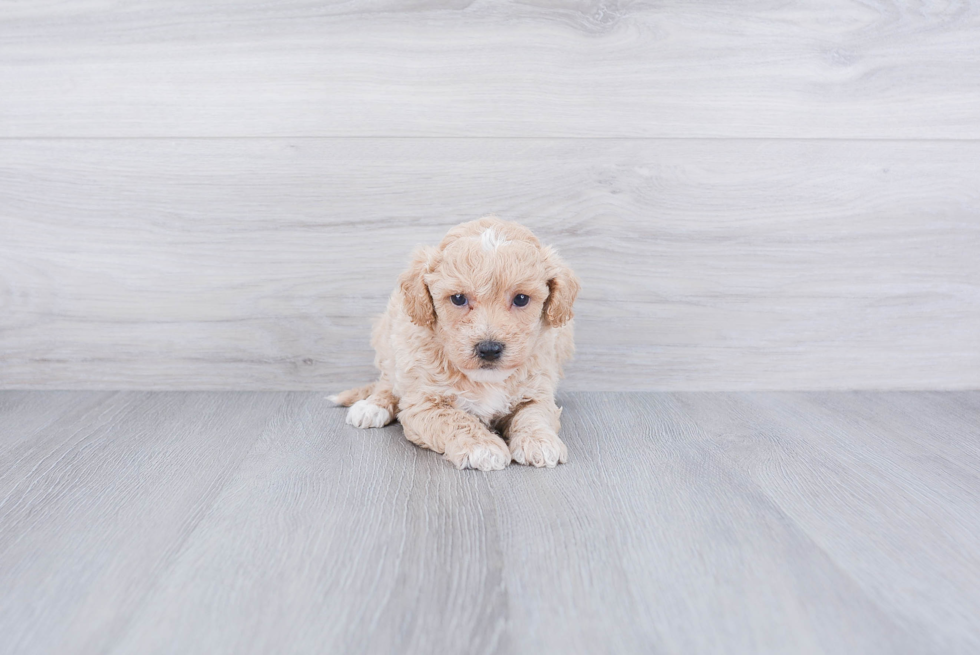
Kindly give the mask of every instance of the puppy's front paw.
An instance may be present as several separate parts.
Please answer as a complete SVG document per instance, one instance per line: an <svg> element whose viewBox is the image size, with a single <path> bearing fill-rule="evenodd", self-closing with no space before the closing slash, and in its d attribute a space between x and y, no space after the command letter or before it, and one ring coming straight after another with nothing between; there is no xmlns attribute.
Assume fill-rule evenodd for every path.
<svg viewBox="0 0 980 655"><path fill-rule="evenodd" d="M510 436L510 450L514 461L530 466L553 468L559 463L565 463L567 459L567 447L556 434L547 432L529 433Z"/></svg>
<svg viewBox="0 0 980 655"><path fill-rule="evenodd" d="M504 469L511 462L511 454L503 440L489 433L486 437L469 437L457 439L446 447L445 457L460 469L468 468L486 471Z"/></svg>
<svg viewBox="0 0 980 655"><path fill-rule="evenodd" d="M388 410L373 404L366 400L359 400L350 407L346 416L346 423L359 428L374 428L383 427L391 421L391 415Z"/></svg>

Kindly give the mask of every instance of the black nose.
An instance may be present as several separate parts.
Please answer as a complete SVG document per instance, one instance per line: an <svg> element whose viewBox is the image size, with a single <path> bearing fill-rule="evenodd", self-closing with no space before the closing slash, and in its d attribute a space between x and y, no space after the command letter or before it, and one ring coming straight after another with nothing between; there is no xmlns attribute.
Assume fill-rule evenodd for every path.
<svg viewBox="0 0 980 655"><path fill-rule="evenodd" d="M500 342L487 340L481 342L476 345L476 354L481 359L489 361L494 361L500 358L504 349L505 345Z"/></svg>

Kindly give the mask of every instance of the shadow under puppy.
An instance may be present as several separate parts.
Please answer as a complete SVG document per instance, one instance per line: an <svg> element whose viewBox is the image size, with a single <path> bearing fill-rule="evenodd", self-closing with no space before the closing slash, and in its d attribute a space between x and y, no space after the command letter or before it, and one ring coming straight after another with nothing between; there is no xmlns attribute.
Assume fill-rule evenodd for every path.
<svg viewBox="0 0 980 655"><path fill-rule="evenodd" d="M560 411L553 398L565 362L574 354L572 307L580 287L578 279L550 247L543 246L528 228L490 216L452 228L437 247L419 248L391 296L385 313L375 323L372 338L380 378L374 383L329 397L331 401L349 408L346 422L360 428L381 427L398 418L409 441L442 454L457 467L499 471L513 461L540 467L552 467L567 460L567 448L558 436Z"/></svg>

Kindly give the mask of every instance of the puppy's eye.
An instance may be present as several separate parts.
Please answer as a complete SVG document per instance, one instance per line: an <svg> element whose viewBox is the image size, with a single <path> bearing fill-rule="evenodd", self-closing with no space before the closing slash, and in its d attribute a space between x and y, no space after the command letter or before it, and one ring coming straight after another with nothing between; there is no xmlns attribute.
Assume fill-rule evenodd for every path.
<svg viewBox="0 0 980 655"><path fill-rule="evenodd" d="M513 302L514 306L522 307L526 306L530 300L529 296L524 294L519 294L514 297Z"/></svg>
<svg viewBox="0 0 980 655"><path fill-rule="evenodd" d="M455 294L451 296L450 295L450 299L453 304L457 306L464 306L467 302L467 298L462 294Z"/></svg>

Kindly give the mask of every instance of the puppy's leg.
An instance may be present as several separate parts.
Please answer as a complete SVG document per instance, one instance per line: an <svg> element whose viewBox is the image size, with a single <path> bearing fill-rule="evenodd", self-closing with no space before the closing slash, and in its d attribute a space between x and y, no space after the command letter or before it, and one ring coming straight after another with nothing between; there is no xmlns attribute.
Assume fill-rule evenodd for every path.
<svg viewBox="0 0 980 655"><path fill-rule="evenodd" d="M383 378L375 384L371 393L368 397L354 402L348 411L346 419L347 423L359 428L375 428L382 427L394 421L398 413L398 399L393 395L391 387Z"/></svg>
<svg viewBox="0 0 980 655"><path fill-rule="evenodd" d="M514 461L528 465L551 468L567 461L567 448L557 434L560 427L559 417L561 412L552 398L548 397L523 404L505 421L504 432L509 441L509 448Z"/></svg>
<svg viewBox="0 0 980 655"><path fill-rule="evenodd" d="M360 387L347 390L334 395L327 396L327 400L339 406L349 407L359 400L366 399L371 395L378 383L374 381L370 384Z"/></svg>
<svg viewBox="0 0 980 655"><path fill-rule="evenodd" d="M482 470L502 470L511 462L511 455L504 441L471 415L453 407L448 399L434 398L422 398L410 399L402 398L402 411L398 418L402 425L407 439L420 446L442 454L459 469L470 468Z"/></svg>

